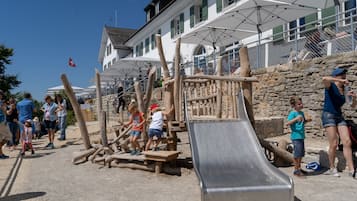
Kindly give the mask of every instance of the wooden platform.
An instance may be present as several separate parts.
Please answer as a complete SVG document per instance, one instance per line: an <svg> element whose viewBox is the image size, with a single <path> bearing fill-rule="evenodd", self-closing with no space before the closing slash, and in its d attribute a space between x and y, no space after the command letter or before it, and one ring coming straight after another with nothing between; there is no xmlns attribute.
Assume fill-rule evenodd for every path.
<svg viewBox="0 0 357 201"><path fill-rule="evenodd" d="M141 153L145 154L144 155L146 160L150 160L162 162L166 162L174 160L176 160L178 156L181 153L178 151L146 151Z"/></svg>

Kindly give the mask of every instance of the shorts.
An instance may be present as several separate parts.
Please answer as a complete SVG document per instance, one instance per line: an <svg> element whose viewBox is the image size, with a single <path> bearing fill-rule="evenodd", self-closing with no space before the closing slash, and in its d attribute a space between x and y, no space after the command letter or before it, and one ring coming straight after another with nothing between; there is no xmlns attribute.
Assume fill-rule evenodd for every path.
<svg viewBox="0 0 357 201"><path fill-rule="evenodd" d="M305 153L304 140L302 139L295 139L297 140L292 140L293 146L294 147L293 152L294 158L300 158L304 157Z"/></svg>
<svg viewBox="0 0 357 201"><path fill-rule="evenodd" d="M130 132L132 133L130 135L134 137L140 137L141 133L141 131L138 131L134 130Z"/></svg>
<svg viewBox="0 0 357 201"><path fill-rule="evenodd" d="M55 129L56 127L56 121L52 121L46 120L44 121L45 125L45 128L48 129Z"/></svg>
<svg viewBox="0 0 357 201"><path fill-rule="evenodd" d="M149 138L153 138L155 135L157 138L161 138L163 134L163 131L158 129L149 129L149 130L148 134Z"/></svg>
<svg viewBox="0 0 357 201"><path fill-rule="evenodd" d="M347 124L345 120L342 115L336 115L329 112L323 111L322 116L322 124L324 128L332 126L347 126Z"/></svg>

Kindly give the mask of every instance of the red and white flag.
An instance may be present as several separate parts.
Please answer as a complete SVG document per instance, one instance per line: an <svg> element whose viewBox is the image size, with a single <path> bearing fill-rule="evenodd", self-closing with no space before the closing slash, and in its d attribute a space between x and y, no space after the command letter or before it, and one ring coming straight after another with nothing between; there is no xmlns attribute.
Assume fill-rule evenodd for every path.
<svg viewBox="0 0 357 201"><path fill-rule="evenodd" d="M70 56L68 63L69 66L72 67L76 67L76 65Z"/></svg>

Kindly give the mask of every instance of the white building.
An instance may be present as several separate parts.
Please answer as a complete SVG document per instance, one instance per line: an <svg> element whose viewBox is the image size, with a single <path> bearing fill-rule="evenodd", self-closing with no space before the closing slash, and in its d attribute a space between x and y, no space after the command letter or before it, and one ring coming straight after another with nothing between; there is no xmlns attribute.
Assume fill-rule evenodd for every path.
<svg viewBox="0 0 357 201"><path fill-rule="evenodd" d="M103 33L99 59L102 64L103 70L109 67L113 60L128 56L137 57L159 58L155 42L155 34L160 34L166 59L173 63L175 51L175 42L177 38L203 23L212 20L216 18L226 10L235 5L239 0L152 0L144 9L147 17L146 22L141 28L131 35L126 35L127 39L116 51L115 56L107 53L107 48L112 42L105 28ZM297 29L299 32L304 29L302 27L306 25L305 29L314 28L313 21L319 21L319 26L322 27L332 24L335 18L325 18L336 14L336 10L334 6L326 9L321 9L317 12L280 26L274 28L263 33L262 47L262 52L260 62L265 67L271 65L286 62L286 58L282 59L281 55L289 53L294 45L294 40L295 34L290 29ZM189 44L181 43L181 63L193 63L195 68L206 68L210 69L214 64L205 57L212 54L213 50L212 46L197 44ZM242 42L245 44L251 43L249 50L250 61L253 68L257 66L255 44L251 41L257 41L257 36L252 36ZM238 58L238 44L231 47L218 47L217 51L221 54L229 52L230 59ZM356 8L356 0L348 0L339 6L340 12L347 10ZM305 43L305 36L297 34L298 39L304 39L300 42ZM191 68L186 70L186 74L192 74L194 70ZM348 18L348 14L342 14L342 18ZM338 22L338 26L345 25Z"/></svg>

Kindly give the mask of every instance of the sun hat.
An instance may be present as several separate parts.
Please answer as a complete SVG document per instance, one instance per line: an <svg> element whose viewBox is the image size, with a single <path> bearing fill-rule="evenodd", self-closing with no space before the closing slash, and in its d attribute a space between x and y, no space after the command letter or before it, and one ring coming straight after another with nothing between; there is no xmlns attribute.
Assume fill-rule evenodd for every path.
<svg viewBox="0 0 357 201"><path fill-rule="evenodd" d="M151 105L150 108L151 111L159 107L159 105L155 103Z"/></svg>
<svg viewBox="0 0 357 201"><path fill-rule="evenodd" d="M347 73L347 69L342 68L338 67L332 71L331 76L335 77L341 75L346 74Z"/></svg>

